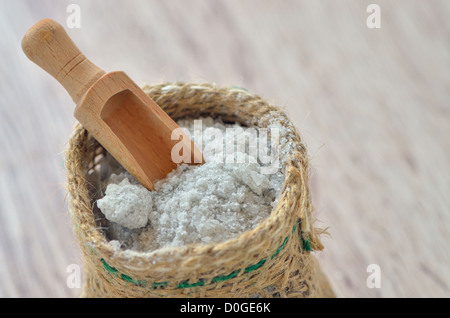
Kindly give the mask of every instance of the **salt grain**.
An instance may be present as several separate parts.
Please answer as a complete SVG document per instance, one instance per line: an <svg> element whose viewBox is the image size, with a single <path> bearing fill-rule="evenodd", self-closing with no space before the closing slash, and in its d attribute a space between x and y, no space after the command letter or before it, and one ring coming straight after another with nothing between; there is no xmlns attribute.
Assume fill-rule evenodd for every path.
<svg viewBox="0 0 450 318"><path fill-rule="evenodd" d="M149 211L152 209L152 198L144 187L130 184L128 179L124 178L120 183L116 184L112 183L107 188L105 197L102 199L97 201L97 205L104 214L107 219L111 221L119 224L129 229L135 229L143 227L147 224Z"/></svg>

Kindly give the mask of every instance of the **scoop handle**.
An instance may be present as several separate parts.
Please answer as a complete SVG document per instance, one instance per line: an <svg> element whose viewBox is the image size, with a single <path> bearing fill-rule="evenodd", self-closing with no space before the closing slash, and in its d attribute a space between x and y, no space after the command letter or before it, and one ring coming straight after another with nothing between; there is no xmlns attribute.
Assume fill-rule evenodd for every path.
<svg viewBox="0 0 450 318"><path fill-rule="evenodd" d="M76 104L85 93L105 72L86 58L77 47L60 24L50 19L44 19L32 26L25 35L22 41L22 48L28 58L50 74L60 82L73 99Z"/></svg>

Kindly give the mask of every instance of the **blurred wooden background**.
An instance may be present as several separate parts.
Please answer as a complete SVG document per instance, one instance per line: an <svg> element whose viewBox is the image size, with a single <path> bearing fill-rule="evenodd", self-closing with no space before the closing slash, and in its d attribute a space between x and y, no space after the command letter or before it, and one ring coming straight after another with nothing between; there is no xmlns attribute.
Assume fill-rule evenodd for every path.
<svg viewBox="0 0 450 318"><path fill-rule="evenodd" d="M311 184L318 225L328 227L331 237L323 239L327 249L317 255L339 297L450 297L449 239L450 203L450 2L443 0L422 1L416 0L274 1L239 0L216 1L196 0L142 1L138 0L116 1L1 1L0 6L0 238L0 297L76 297L80 290L67 288L67 265L81 263L79 250L74 240L65 202L63 152L75 121L72 114L74 106L69 96L55 80L29 61L21 51L20 41L27 29L38 20L48 17L65 24L68 4L75 3L81 7L81 28L68 29L68 33L92 61L107 71L124 70L140 84L167 81L214 82L220 85L242 86L285 108L298 128L310 152L312 165ZM381 29L368 29L366 8L372 2L381 7ZM378 264L381 269L381 288L367 288L368 264Z"/></svg>

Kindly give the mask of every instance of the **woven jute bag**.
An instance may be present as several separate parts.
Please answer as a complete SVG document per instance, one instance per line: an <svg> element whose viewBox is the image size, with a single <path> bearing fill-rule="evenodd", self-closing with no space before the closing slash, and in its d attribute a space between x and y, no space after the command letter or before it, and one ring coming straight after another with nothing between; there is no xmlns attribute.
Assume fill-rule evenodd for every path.
<svg viewBox="0 0 450 318"><path fill-rule="evenodd" d="M94 203L104 194L99 181L105 173L102 166L106 151L80 124L75 127L66 151L66 166L69 208L75 234L82 250L84 272L83 297L207 297L222 298L245 297L334 297L334 293L313 252L324 249L319 238L324 231L313 226L312 207L308 182L308 156L299 136L285 113L277 107L271 106L263 99L241 88L233 87L217 87L212 84L163 83L159 85L145 86L143 90L175 120L183 118L197 118L203 116L218 117L227 122L237 122L246 126L267 127L269 123L277 122L292 131L288 137L293 150L283 164L284 180L279 201L269 216L254 228L232 239L216 244L193 244L180 247L168 247L149 252L139 252L128 250L117 250L110 244L104 232L105 220Z"/></svg>

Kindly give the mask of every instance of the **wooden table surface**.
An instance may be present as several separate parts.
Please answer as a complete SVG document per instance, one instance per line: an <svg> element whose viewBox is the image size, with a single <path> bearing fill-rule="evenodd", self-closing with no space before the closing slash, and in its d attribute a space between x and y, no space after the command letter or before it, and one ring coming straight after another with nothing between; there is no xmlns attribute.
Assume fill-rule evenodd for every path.
<svg viewBox="0 0 450 318"><path fill-rule="evenodd" d="M81 290L67 287L68 265L81 263L81 256L72 231L65 201L63 152L75 122L72 101L59 83L28 60L22 52L20 42L27 29L38 20L48 17L65 24L68 17L67 6L76 2L81 10L81 28L67 29L69 34L88 57L106 71L124 70L139 84L167 81L207 82L241 86L286 109L302 136L311 156L311 186L318 225L329 228L330 236L323 239L326 249L317 255L339 297L450 297L450 251L449 247L450 199L450 1L422 1L416 0L274 1L236 0L216 1L192 0L148 1L32 1L0 1L0 132L0 297L76 297ZM381 29L367 28L367 5L377 3L381 10ZM379 264L381 271L381 288L368 288L367 281L369 264Z"/></svg>

